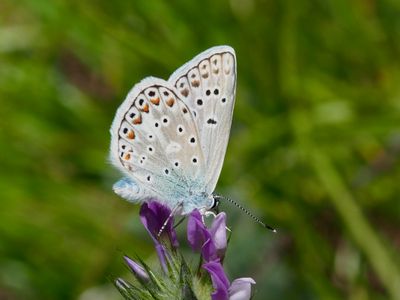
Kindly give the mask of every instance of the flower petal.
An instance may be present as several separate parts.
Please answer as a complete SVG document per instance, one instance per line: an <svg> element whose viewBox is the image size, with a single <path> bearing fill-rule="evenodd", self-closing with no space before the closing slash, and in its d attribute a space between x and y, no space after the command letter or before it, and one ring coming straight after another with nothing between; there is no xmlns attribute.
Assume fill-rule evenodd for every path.
<svg viewBox="0 0 400 300"><path fill-rule="evenodd" d="M209 238L203 245L201 251L203 259L207 262L214 261L219 261L219 257L218 257L216 248L211 238Z"/></svg>
<svg viewBox="0 0 400 300"><path fill-rule="evenodd" d="M213 221L210 231L211 237L214 243L216 249L218 253L218 257L222 260L225 254L226 249L227 247L226 226L226 215L224 212L220 212Z"/></svg>
<svg viewBox="0 0 400 300"><path fill-rule="evenodd" d="M143 224L155 243L160 239L159 233L166 220L169 219L164 228L162 235L167 235L169 239L172 246L176 248L180 245L179 244L177 238L176 233L173 227L174 219L171 215L171 210L167 207L156 201L151 201L142 205L140 211L140 217Z"/></svg>
<svg viewBox="0 0 400 300"><path fill-rule="evenodd" d="M204 243L209 239L210 239L210 234L207 229L205 225L203 223L201 215L199 211L198 210L194 210L189 216L187 226L187 238L190 245L194 252L195 251L200 251Z"/></svg>
<svg viewBox="0 0 400 300"><path fill-rule="evenodd" d="M228 300L228 294L229 282L225 274L222 266L219 262L213 261L203 264L203 268L208 272L211 278L214 289L215 289L211 296L212 300Z"/></svg>
<svg viewBox="0 0 400 300"><path fill-rule="evenodd" d="M149 280L149 276L144 268L134 261L127 256L124 256L124 259L126 263L131 270L137 278L142 280L147 281Z"/></svg>
<svg viewBox="0 0 400 300"><path fill-rule="evenodd" d="M115 280L115 284L117 287L119 289L123 291L127 291L130 287L122 278L119 278Z"/></svg>
<svg viewBox="0 0 400 300"><path fill-rule="evenodd" d="M229 288L229 300L249 300L251 297L251 285L257 283L251 278L239 278L235 280L234 280Z"/></svg>
<svg viewBox="0 0 400 300"><path fill-rule="evenodd" d="M167 252L165 248L162 244L158 243L156 243L156 246L155 246L158 257L159 257L160 263L164 272L167 274L168 274L167 261Z"/></svg>

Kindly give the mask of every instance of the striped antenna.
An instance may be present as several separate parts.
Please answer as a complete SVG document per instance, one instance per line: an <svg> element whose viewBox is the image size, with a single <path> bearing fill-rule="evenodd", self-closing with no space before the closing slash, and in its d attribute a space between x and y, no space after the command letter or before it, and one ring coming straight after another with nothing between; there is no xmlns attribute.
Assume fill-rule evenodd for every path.
<svg viewBox="0 0 400 300"><path fill-rule="evenodd" d="M234 205L245 213L250 217L257 223L258 223L265 228L270 230L275 233L277 232L277 230L261 221L261 220L254 215L248 210L242 206L238 203L227 197L226 197L219 195L213 195L214 199L217 201L221 200L226 200L232 204Z"/></svg>

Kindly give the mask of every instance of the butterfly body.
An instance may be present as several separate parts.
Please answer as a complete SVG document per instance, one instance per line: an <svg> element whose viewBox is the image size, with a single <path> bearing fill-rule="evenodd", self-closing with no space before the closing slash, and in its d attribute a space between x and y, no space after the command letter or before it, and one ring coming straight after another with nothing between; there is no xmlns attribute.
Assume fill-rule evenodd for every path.
<svg viewBox="0 0 400 300"><path fill-rule="evenodd" d="M168 81L152 77L146 78L132 88L118 110L111 128L111 162L127 176L114 185L114 190L117 194L130 201L140 203L152 199L156 199L183 214L188 214L194 209L207 210L214 205L213 192L220 173L228 141L234 103L236 80L236 63L234 50L226 45L212 48L200 54L173 73Z"/></svg>

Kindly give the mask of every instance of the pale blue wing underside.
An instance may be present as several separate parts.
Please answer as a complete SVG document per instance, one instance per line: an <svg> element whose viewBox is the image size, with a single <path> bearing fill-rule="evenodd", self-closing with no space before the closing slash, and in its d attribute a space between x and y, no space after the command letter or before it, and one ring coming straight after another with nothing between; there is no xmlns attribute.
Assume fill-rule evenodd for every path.
<svg viewBox="0 0 400 300"><path fill-rule="evenodd" d="M235 100L236 82L236 58L234 49L228 46L216 46L201 53L173 73L168 81L175 86L183 100L189 107L193 114L200 137L203 155L204 155L207 169L205 176L206 187L205 188L206 193L212 193L216 186L223 164L229 138Z"/></svg>
<svg viewBox="0 0 400 300"><path fill-rule="evenodd" d="M212 195L221 171L229 137L235 97L236 77L236 60L234 50L228 46L217 46L209 49L200 54L173 73L168 81L152 77L146 78L134 86L118 109L111 128L111 149L110 154L111 162L127 176L114 185L114 192L131 202L140 203L153 198L173 208L182 205L182 213L185 214L196 208L209 209L213 202Z"/></svg>
<svg viewBox="0 0 400 300"><path fill-rule="evenodd" d="M131 179L127 177L124 177L113 185L113 189L116 194L129 201L129 202L136 203L141 203L145 201L150 200L155 195L150 191L146 190L142 185L142 187L136 183Z"/></svg>
<svg viewBox="0 0 400 300"><path fill-rule="evenodd" d="M111 150L110 154L111 162L125 174L131 181L124 180L117 185L118 193L132 201L137 197L137 202L141 202L154 197L159 201L167 204L172 208L189 198L190 194L199 193L204 189L204 182L205 164L195 123L188 107L180 99L175 89L167 81L150 77L143 80L132 89L118 110L111 128Z"/></svg>

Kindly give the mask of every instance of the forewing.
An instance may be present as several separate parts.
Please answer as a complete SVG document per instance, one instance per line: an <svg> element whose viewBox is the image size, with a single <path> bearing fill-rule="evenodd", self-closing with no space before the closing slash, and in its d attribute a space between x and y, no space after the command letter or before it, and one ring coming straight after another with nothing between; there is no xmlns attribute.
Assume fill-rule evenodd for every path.
<svg viewBox="0 0 400 300"><path fill-rule="evenodd" d="M176 200L185 197L193 184L201 184L204 179L205 161L201 149L195 123L187 105L181 99L174 87L164 80L148 77L138 84L132 89L118 110L111 128L111 159L114 165L124 172L127 176L136 182L144 191L147 198L151 195L172 207L177 206Z"/></svg>
<svg viewBox="0 0 400 300"><path fill-rule="evenodd" d="M228 46L220 46L211 48L200 54L173 73L168 81L174 85L183 101L188 105L192 113L196 123L200 138L201 148L204 155L207 171L205 180L206 184L206 192L210 193L214 191L216 185L221 171L229 137L235 100L236 80L236 59L234 50Z"/></svg>

